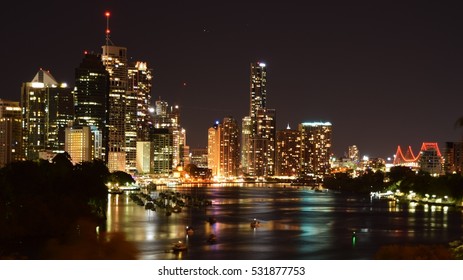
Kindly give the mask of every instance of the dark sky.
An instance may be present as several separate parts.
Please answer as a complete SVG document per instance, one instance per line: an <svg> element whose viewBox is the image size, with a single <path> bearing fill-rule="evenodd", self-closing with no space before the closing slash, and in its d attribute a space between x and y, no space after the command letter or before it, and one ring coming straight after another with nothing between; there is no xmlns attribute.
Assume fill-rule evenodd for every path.
<svg viewBox="0 0 463 280"><path fill-rule="evenodd" d="M104 42L105 19L104 11L111 10L111 38L115 45L126 46L132 59L147 61L154 70L153 99L160 97L171 104L178 103L182 109L182 125L187 129L187 142L192 147L205 147L208 127L216 120L231 115L240 121L249 111L249 64L254 61L266 62L268 72L268 107L277 110L277 129L284 129L288 123L295 129L298 123L310 121L330 121L333 125L333 147L336 155L342 156L348 145L357 145L361 154L376 157L393 156L398 145L411 145L416 152L423 142L439 142L442 151L444 142L460 140L463 128L454 128L455 121L463 115L463 3L446 1L181 1L59 1L51 0L28 3L13 1L0 10L1 51L3 64L0 98L19 100L21 83L32 80L39 68L49 70L59 82L74 84L74 71L82 59L84 50L99 52Z"/></svg>

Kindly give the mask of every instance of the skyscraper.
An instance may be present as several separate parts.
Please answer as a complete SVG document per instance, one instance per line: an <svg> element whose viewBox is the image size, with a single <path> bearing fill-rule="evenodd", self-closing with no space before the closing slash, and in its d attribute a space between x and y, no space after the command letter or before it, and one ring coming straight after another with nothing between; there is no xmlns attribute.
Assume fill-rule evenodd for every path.
<svg viewBox="0 0 463 280"><path fill-rule="evenodd" d="M237 121L232 117L225 117L222 122L217 121L208 131L208 168L210 168L213 176L228 178L236 177L238 174L240 161L239 138L239 131Z"/></svg>
<svg viewBox="0 0 463 280"><path fill-rule="evenodd" d="M221 132L218 120L213 126L208 129L208 138L207 155L208 153L207 162L207 167L212 170L210 171L212 172L212 176L219 176L220 158L220 134Z"/></svg>
<svg viewBox="0 0 463 280"><path fill-rule="evenodd" d="M23 159L22 147L21 142L22 142L21 135L22 137L21 118L21 107L19 106L19 102L13 101L4 100L0 99L0 168L11 162L21 160Z"/></svg>
<svg viewBox="0 0 463 280"><path fill-rule="evenodd" d="M39 153L45 151L49 153L58 153L64 151L65 127L73 122L74 116L74 103L71 91L65 83L58 83L52 75L47 71L40 69L31 82L23 83L21 90L22 126L23 132L23 145L26 159L35 160L39 158Z"/></svg>
<svg viewBox="0 0 463 280"><path fill-rule="evenodd" d="M184 149L186 145L186 131L181 127L180 122L180 109L178 105L171 106L170 107L166 101L159 99L155 101L155 105L153 115L153 127L157 129L166 128L172 136L173 146L173 153L172 170L178 166L184 166Z"/></svg>
<svg viewBox="0 0 463 280"><path fill-rule="evenodd" d="M301 133L301 171L303 176L310 176L317 180L323 180L324 176L330 173L331 138L332 130L332 124L329 122L308 122L299 124L299 130Z"/></svg>
<svg viewBox="0 0 463 280"><path fill-rule="evenodd" d="M85 52L83 60L75 70L75 86L74 90L75 98L75 104L76 124L83 126L89 126L93 135L93 154L95 158L103 160L106 164L108 161L107 153L108 137L108 125L109 83L109 74L106 69L101 60L101 55Z"/></svg>
<svg viewBox="0 0 463 280"><path fill-rule="evenodd" d="M251 63L250 72L250 111L249 116L244 117L242 123L242 170L245 175L252 176L273 176L275 171L275 162L276 110L266 108L267 91L266 87L267 81L267 77L266 64L258 62L256 63Z"/></svg>
<svg viewBox="0 0 463 280"><path fill-rule="evenodd" d="M301 133L299 130L291 129L289 126L284 130L277 131L277 141L276 172L276 176L285 176L296 177L300 175L300 166L301 144Z"/></svg>
<svg viewBox="0 0 463 280"><path fill-rule="evenodd" d="M126 157L125 150L126 136L125 132L126 126L126 111L127 93L128 79L127 56L127 49L124 47L109 45L102 46L103 51L102 60L105 67L109 74L109 95L108 118L108 170L113 171L117 170L126 171Z"/></svg>
<svg viewBox="0 0 463 280"><path fill-rule="evenodd" d="M238 176L239 171L240 159L239 134L239 129L238 125L236 121L233 117L229 116L224 118L221 125L220 154L220 175L226 178L234 177Z"/></svg>
<svg viewBox="0 0 463 280"><path fill-rule="evenodd" d="M153 174L160 176L167 176L172 173L173 169L173 164L174 146L173 135L168 128L152 128L150 134L150 140L153 144Z"/></svg>
<svg viewBox="0 0 463 280"><path fill-rule="evenodd" d="M257 116L257 110L266 108L266 98L267 92L266 85L267 79L266 64L264 63L258 62L256 63L251 63L250 68L251 69L250 76L250 112L249 116L253 119Z"/></svg>
<svg viewBox="0 0 463 280"><path fill-rule="evenodd" d="M136 103L136 121L137 141L147 141L149 138L149 127L153 124L152 115L149 111L151 106L151 101L152 77L152 69L149 67L147 62L135 61L137 62L129 62L129 91L133 91L135 93L137 102Z"/></svg>
<svg viewBox="0 0 463 280"><path fill-rule="evenodd" d="M110 38L109 21L110 12L106 12L107 21L106 36L106 44L102 46L102 62L109 74L109 90L108 123L108 168L111 172L116 170L125 171L126 169L126 108L128 85L128 65L127 48L114 45ZM132 101L134 97L130 96L129 101ZM128 110L134 110L131 105ZM131 116L133 111L130 111Z"/></svg>

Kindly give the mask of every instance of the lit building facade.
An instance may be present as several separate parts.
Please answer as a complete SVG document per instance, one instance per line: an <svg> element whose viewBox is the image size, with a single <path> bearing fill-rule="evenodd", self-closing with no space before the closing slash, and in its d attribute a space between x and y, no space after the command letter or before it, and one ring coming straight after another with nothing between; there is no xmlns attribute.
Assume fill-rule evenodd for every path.
<svg viewBox="0 0 463 280"><path fill-rule="evenodd" d="M244 175L248 175L252 172L249 172L251 163L251 139L252 133L251 118L250 116L246 116L242 119L241 134L241 166L242 172Z"/></svg>
<svg viewBox="0 0 463 280"><path fill-rule="evenodd" d="M47 71L40 69L31 82L22 83L21 94L22 126L23 148L26 159L31 160L39 159L39 152L44 151L49 151L52 153L59 153L64 151L65 133L66 126L71 124L74 119L74 102L72 93L65 83L58 83L51 74Z"/></svg>
<svg viewBox="0 0 463 280"><path fill-rule="evenodd" d="M300 176L301 134L300 130L291 129L289 126L284 130L277 131L276 144L276 176L295 177Z"/></svg>
<svg viewBox="0 0 463 280"><path fill-rule="evenodd" d="M463 142L446 142L445 144L444 159L445 165L444 169L445 173L461 173L463 169Z"/></svg>
<svg viewBox="0 0 463 280"><path fill-rule="evenodd" d="M93 152L93 140L91 128L88 126L82 126L76 125L71 127L67 127L65 131L65 150L71 158L73 164L79 164L79 163L92 161L94 159Z"/></svg>
<svg viewBox="0 0 463 280"><path fill-rule="evenodd" d="M21 111L21 107L19 106L19 102L0 99L0 168L12 162L21 160L23 159L22 146L22 134Z"/></svg>
<svg viewBox="0 0 463 280"><path fill-rule="evenodd" d="M420 152L419 157L419 162L420 170L427 172L435 176L444 174L444 159L440 151L437 143L423 143L423 146Z"/></svg>
<svg viewBox="0 0 463 280"><path fill-rule="evenodd" d="M350 161L357 163L359 163L360 158L359 151L358 147L355 145L350 145L352 146L348 146L348 155L347 155Z"/></svg>
<svg viewBox="0 0 463 280"><path fill-rule="evenodd" d="M393 166L406 166L411 168L414 170L419 170L430 173L432 175L441 175L445 173L445 160L441 153L437 142L423 142L419 152L417 156L415 156L410 145L408 148L406 153L404 154L400 146L398 146L394 159Z"/></svg>
<svg viewBox="0 0 463 280"><path fill-rule="evenodd" d="M102 62L109 74L108 124L108 168L110 172L117 171L126 171L126 108L128 84L128 69L127 48L107 44L102 47Z"/></svg>
<svg viewBox="0 0 463 280"><path fill-rule="evenodd" d="M241 162L244 175L256 177L274 176L275 172L275 166L276 114L276 110L266 108L267 98L267 72L265 63L257 63L251 63L250 80L250 109L249 116L244 117L242 121L242 142L241 148L242 158Z"/></svg>
<svg viewBox="0 0 463 280"><path fill-rule="evenodd" d="M153 172L154 156L154 143L149 141L138 141L137 143L137 147L136 152L137 150L136 165L138 174L149 174Z"/></svg>
<svg viewBox="0 0 463 280"><path fill-rule="evenodd" d="M102 160L107 164L108 160L107 154L108 146L108 127L107 127L109 115L108 116L109 96L109 74L102 62L101 55L86 52L80 64L75 70L75 86L74 90L75 100L75 121L77 125L89 126L93 135L93 152L94 158Z"/></svg>
<svg viewBox="0 0 463 280"><path fill-rule="evenodd" d="M172 170L176 169L178 165L179 166L184 166L185 162L184 158L185 154L186 140L186 130L180 126L180 109L178 105L173 106L169 106L167 102L160 99L155 101L155 105L153 109L153 114L152 118L153 122L153 127L157 129L167 129L172 136L173 146L172 153L173 151L172 160Z"/></svg>
<svg viewBox="0 0 463 280"><path fill-rule="evenodd" d="M157 129L152 127L150 134L150 140L153 144L153 171L152 173L160 177L164 176L168 176L172 173L174 169L172 168L173 164L174 147L173 134L166 128L161 128Z"/></svg>
<svg viewBox="0 0 463 280"><path fill-rule="evenodd" d="M206 148L191 148L190 153L190 163L195 165L199 168L208 168L208 149Z"/></svg>
<svg viewBox="0 0 463 280"><path fill-rule="evenodd" d="M140 141L147 141L149 138L149 131L150 127L153 123L152 115L150 112L152 97L151 99L152 81L153 77L152 73L152 69L149 67L147 62L136 61L129 64L129 89L135 92L137 101L136 118L137 140Z"/></svg>
<svg viewBox="0 0 463 280"><path fill-rule="evenodd" d="M208 167L212 172L212 176L224 178L232 178L238 176L240 163L239 130L236 120L232 117L225 117L222 122L216 122L215 125L208 130Z"/></svg>
<svg viewBox="0 0 463 280"><path fill-rule="evenodd" d="M299 130L301 133L301 172L303 176L315 177L313 178L318 181L323 180L324 177L330 174L330 165L332 128L332 124L329 122L307 122L299 124Z"/></svg>
<svg viewBox="0 0 463 280"><path fill-rule="evenodd" d="M217 121L214 125L208 129L208 138L207 155L208 153L207 162L207 167L211 170L212 174L212 176L219 176L220 156L220 132L219 122Z"/></svg>
<svg viewBox="0 0 463 280"><path fill-rule="evenodd" d="M233 117L225 117L221 125L220 142L220 168L219 172L221 177L229 178L238 176L240 163L239 130L238 125L236 121Z"/></svg>

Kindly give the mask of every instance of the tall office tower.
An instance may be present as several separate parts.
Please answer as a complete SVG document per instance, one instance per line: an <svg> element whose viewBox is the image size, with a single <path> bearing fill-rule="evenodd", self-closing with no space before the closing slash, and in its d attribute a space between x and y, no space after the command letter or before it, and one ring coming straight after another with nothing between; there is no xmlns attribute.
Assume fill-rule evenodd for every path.
<svg viewBox="0 0 463 280"><path fill-rule="evenodd" d="M127 47L115 46L109 37L110 31L107 25L106 34L106 43L102 48L102 61L109 74L109 95L108 118L108 168L111 172L117 170L122 171L126 171L126 136L125 132L126 126L126 108L128 84L128 70ZM109 11L105 14L109 23Z"/></svg>
<svg viewBox="0 0 463 280"><path fill-rule="evenodd" d="M58 153L63 152L65 148L65 131L66 127L72 125L75 117L74 104L74 96L71 89L65 84L61 84L56 88L50 89L48 101L48 115L47 144L47 148L52 151Z"/></svg>
<svg viewBox="0 0 463 280"><path fill-rule="evenodd" d="M250 135L248 142L249 147L247 153L248 157L247 162L247 174L254 176L271 176L275 175L275 160L276 130L276 118L274 109L267 109L258 109L254 121L251 117L251 127L253 122L255 122L254 129L254 133Z"/></svg>
<svg viewBox="0 0 463 280"><path fill-rule="evenodd" d="M276 132L275 128L276 120L276 114L275 110L266 108L266 98L267 92L266 88L267 78L266 65L259 62L257 63L251 63L250 80L250 116L243 118L242 135L242 168L244 173L251 176L273 176L275 172L275 142Z"/></svg>
<svg viewBox="0 0 463 280"><path fill-rule="evenodd" d="M75 70L75 86L74 90L75 100L75 104L76 124L81 125L86 125L90 127L93 137L93 154L94 158L103 160L106 164L108 161L107 148L108 142L108 120L109 86L109 74L102 62L101 55L85 52L83 60Z"/></svg>
<svg viewBox="0 0 463 280"><path fill-rule="evenodd" d="M145 62L136 61L138 62L131 62L129 65L129 90L136 92L137 102L137 108L136 110L137 114L136 118L137 136L137 141L147 141L149 138L149 129L153 122L151 113L150 112L151 100L152 78L152 69L147 66L149 65Z"/></svg>
<svg viewBox="0 0 463 280"><path fill-rule="evenodd" d="M239 145L239 131L237 121L232 117L225 117L221 123L217 121L208 131L208 168L210 168L213 176L228 178L236 177L238 174L240 162Z"/></svg>
<svg viewBox="0 0 463 280"><path fill-rule="evenodd" d="M22 136L21 113L21 107L19 106L19 102L13 101L4 100L0 99L0 168L3 167L9 163L15 161L23 160L22 145Z"/></svg>
<svg viewBox="0 0 463 280"><path fill-rule="evenodd" d="M236 121L233 117L225 117L221 125L220 154L220 175L226 178L234 177L238 176L240 163L239 131L238 125Z"/></svg>
<svg viewBox="0 0 463 280"><path fill-rule="evenodd" d="M313 176L315 180L322 181L324 176L328 175L330 171L331 140L332 128L332 124L329 122L308 122L299 124L299 130L301 133L301 171L303 176Z"/></svg>
<svg viewBox="0 0 463 280"><path fill-rule="evenodd" d="M160 176L167 176L172 173L173 167L173 153L174 147L173 142L173 135L169 129L165 128L152 128L150 134L150 140L153 144L153 174Z"/></svg>
<svg viewBox="0 0 463 280"><path fill-rule="evenodd" d="M446 142L445 145L446 145L444 153L445 171L445 173L461 173L463 170L463 142Z"/></svg>
<svg viewBox="0 0 463 280"><path fill-rule="evenodd" d="M356 145L351 145L353 146L348 146L348 157L352 162L356 162L358 163L360 159L359 155L359 151Z"/></svg>
<svg viewBox="0 0 463 280"><path fill-rule="evenodd" d="M250 150L251 144L252 129L251 124L251 118L250 116L246 116L242 118L241 137L241 170L244 175L250 175L251 173L249 169L250 169L251 159L251 148Z"/></svg>
<svg viewBox="0 0 463 280"><path fill-rule="evenodd" d="M136 61L138 62L129 62L128 73L128 88L126 98L126 118L125 135L126 141L125 145L126 157L126 172L133 173L137 171L137 141L148 141L149 137L149 127L152 123L151 116L149 109L151 102L151 69L148 68L146 62Z"/></svg>
<svg viewBox="0 0 463 280"><path fill-rule="evenodd" d="M184 168L186 161L184 157L187 150L186 139L186 130L183 128L179 127L179 129L173 129L173 133L174 147L175 147L174 152L174 158L173 165L175 169L178 166L183 166Z"/></svg>
<svg viewBox="0 0 463 280"><path fill-rule="evenodd" d="M153 115L153 128L166 128L172 134L173 138L173 158L172 167L173 169L180 165L183 166L184 164L184 148L186 144L186 131L181 127L180 122L180 109L178 105L173 106L169 106L167 102L160 99L155 101L155 105Z"/></svg>
<svg viewBox="0 0 463 280"><path fill-rule="evenodd" d="M88 126L75 125L71 127L67 127L65 131L65 139L66 137L65 146L65 150L69 155L74 165L75 164L91 161L94 159L93 152L93 138L91 128Z"/></svg>
<svg viewBox="0 0 463 280"><path fill-rule="evenodd" d="M58 83L49 72L40 69L31 82L23 83L21 91L21 97L23 140L23 145L26 159L34 160L39 158L39 152L46 151L52 153L64 152L64 132L65 128L74 118L74 111L72 93L65 83Z"/></svg>
<svg viewBox="0 0 463 280"><path fill-rule="evenodd" d="M213 126L208 129L208 144L207 149L208 153L207 166L211 171L212 172L212 176L219 176L220 158L220 128L218 120Z"/></svg>
<svg viewBox="0 0 463 280"><path fill-rule="evenodd" d="M296 177L300 175L300 163L301 141L301 131L292 129L289 126L284 130L277 131L276 166L276 176L283 176Z"/></svg>
<svg viewBox="0 0 463 280"><path fill-rule="evenodd" d="M249 116L253 119L257 117L257 110L266 108L266 81L267 83L266 77L267 73L266 72L266 65L263 63L257 62L259 63L251 63L250 84L250 112Z"/></svg>

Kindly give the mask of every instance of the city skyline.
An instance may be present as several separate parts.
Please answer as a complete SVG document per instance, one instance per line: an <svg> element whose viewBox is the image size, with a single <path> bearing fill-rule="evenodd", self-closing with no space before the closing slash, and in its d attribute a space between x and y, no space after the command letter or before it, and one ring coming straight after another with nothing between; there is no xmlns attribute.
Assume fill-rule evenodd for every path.
<svg viewBox="0 0 463 280"><path fill-rule="evenodd" d="M418 150L422 142L437 142L441 145L447 141L460 141L463 129L454 128L455 121L461 116L463 57L459 51L463 44L457 33L463 22L458 18L463 7L449 4L374 4L304 4L290 1L284 7L271 2L260 7L259 2L226 4L203 1L192 3L147 3L133 0L129 6L122 1L80 2L64 9L56 0L45 3L30 3L25 9L15 2L9 10L2 11L1 32L12 43L1 45L1 52L7 55L2 79L5 86L0 98L19 101L21 83L30 81L39 69L49 70L58 81L74 86L74 71L82 59L84 50L98 53L105 42L105 10L111 11L111 39L117 45L128 47L128 57L147 61L153 68L152 100L162 99L180 106L182 123L187 132L187 143L193 148L207 146L207 129L217 120L229 115L239 120L249 112L249 62L264 61L268 67L267 106L276 109L277 130L309 121L330 121L333 125L333 152L341 157L350 145L357 145L361 154L376 157L393 156L398 145Z"/></svg>

